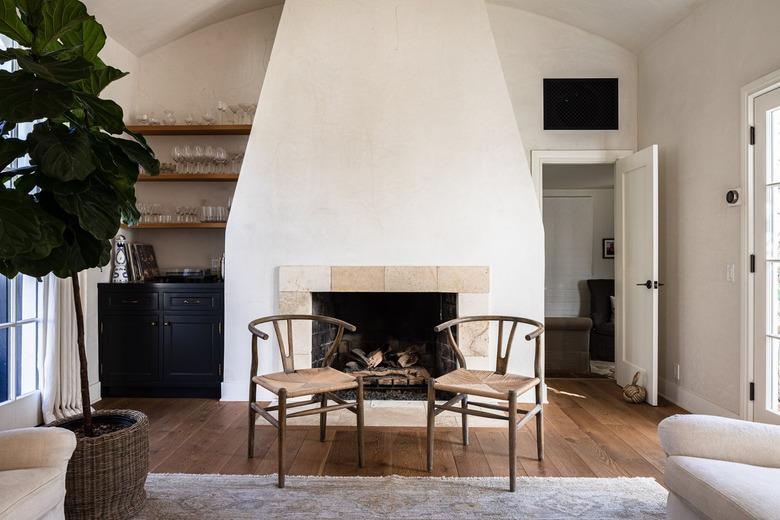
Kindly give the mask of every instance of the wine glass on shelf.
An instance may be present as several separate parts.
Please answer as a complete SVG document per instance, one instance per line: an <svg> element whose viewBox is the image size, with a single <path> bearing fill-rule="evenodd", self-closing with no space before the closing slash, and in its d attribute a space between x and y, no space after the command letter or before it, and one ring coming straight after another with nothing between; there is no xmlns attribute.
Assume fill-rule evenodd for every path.
<svg viewBox="0 0 780 520"><path fill-rule="evenodd" d="M240 119L238 115L240 110L240 106L237 104L231 104L227 106L232 114L232 118L231 122L235 124L239 124L240 123Z"/></svg>
<svg viewBox="0 0 780 520"><path fill-rule="evenodd" d="M193 165L194 151L190 145L185 145L182 150L184 166L185 173L193 173Z"/></svg>
<svg viewBox="0 0 780 520"><path fill-rule="evenodd" d="M139 125L148 125L149 123L149 115L146 113L141 113L136 115L136 123Z"/></svg>
<svg viewBox="0 0 780 520"><path fill-rule="evenodd" d="M184 160L183 147L177 145L173 147L172 154L172 159L176 165L176 170L175 168L176 173L182 173L184 168L183 166Z"/></svg>
<svg viewBox="0 0 780 520"><path fill-rule="evenodd" d="M228 109L228 105L224 102L222 101L218 101L217 106L217 110L219 113L219 124L225 124L225 116Z"/></svg>
<svg viewBox="0 0 780 520"><path fill-rule="evenodd" d="M193 125L195 122L195 118L193 114L192 113L188 113L185 117L185 121L184 119L186 125Z"/></svg>
<svg viewBox="0 0 780 520"><path fill-rule="evenodd" d="M215 121L215 117L213 113L211 111L207 111L203 114L202 118L206 125L213 125Z"/></svg>
<svg viewBox="0 0 780 520"><path fill-rule="evenodd" d="M175 114L175 112L171 110L165 110L164 113L164 121L166 125L170 125L171 126L176 125L177 121Z"/></svg>
<svg viewBox="0 0 780 520"><path fill-rule="evenodd" d="M252 124L254 121L254 119L258 105L254 103L250 105L249 113L250 117L249 124Z"/></svg>
<svg viewBox="0 0 780 520"><path fill-rule="evenodd" d="M242 123L244 124L248 124L252 122L249 118L249 112L251 109L251 104L247 103L239 103L239 106L242 112L241 119L242 117Z"/></svg>
<svg viewBox="0 0 780 520"><path fill-rule="evenodd" d="M216 154L215 149L213 146L210 145L205 147L204 154L204 173L214 173L215 169L214 165L215 165Z"/></svg>
<svg viewBox="0 0 780 520"><path fill-rule="evenodd" d="M221 147L217 147L215 151L215 157L214 155L215 165L215 172L220 173L227 173L226 167L228 160L228 155L225 149Z"/></svg>
<svg viewBox="0 0 780 520"><path fill-rule="evenodd" d="M199 145L195 145L193 148L193 160L195 164L195 169L194 173L199 174L204 172L202 168L205 157L204 155L205 151L203 146Z"/></svg>

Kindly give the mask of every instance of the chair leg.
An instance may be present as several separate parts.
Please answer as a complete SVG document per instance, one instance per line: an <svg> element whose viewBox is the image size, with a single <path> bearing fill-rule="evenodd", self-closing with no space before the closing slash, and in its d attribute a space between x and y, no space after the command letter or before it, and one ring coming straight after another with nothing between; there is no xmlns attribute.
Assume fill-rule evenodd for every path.
<svg viewBox="0 0 780 520"><path fill-rule="evenodd" d="M326 438L327 413L320 413L320 441L324 442ZM321 396L321 408L327 407L327 397L324 392Z"/></svg>
<svg viewBox="0 0 780 520"><path fill-rule="evenodd" d="M256 387L253 382L250 382L248 418L248 451L247 455L249 459L254 457L254 444L256 424L256 416L257 414L254 410L251 405L255 403L256 399Z"/></svg>
<svg viewBox="0 0 780 520"><path fill-rule="evenodd" d="M543 414L542 389L541 383L536 386L536 403L541 407L536 417L537 441L537 448L538 460L541 461L544 459L544 437Z"/></svg>
<svg viewBox="0 0 780 520"><path fill-rule="evenodd" d="M462 413L462 438L464 447L469 445L468 413ZM463 394L461 402L461 409L466 410L468 406L468 394Z"/></svg>
<svg viewBox="0 0 780 520"><path fill-rule="evenodd" d="M508 433L509 437L509 467L510 491L514 493L516 482L516 448L517 426L517 395L515 391L509 391L509 429Z"/></svg>
<svg viewBox="0 0 780 520"><path fill-rule="evenodd" d="M284 488L285 484L284 463L286 428L286 412L287 390L283 388L279 391L278 398L278 443L278 488Z"/></svg>
<svg viewBox="0 0 780 520"><path fill-rule="evenodd" d="M433 471L434 434L435 426L435 395L434 380L432 379L428 379L428 387L427 420L427 469L429 473Z"/></svg>
<svg viewBox="0 0 780 520"><path fill-rule="evenodd" d="M362 377L358 377L358 386L356 392L356 408L358 451L358 464L360 468L364 467L364 386Z"/></svg>

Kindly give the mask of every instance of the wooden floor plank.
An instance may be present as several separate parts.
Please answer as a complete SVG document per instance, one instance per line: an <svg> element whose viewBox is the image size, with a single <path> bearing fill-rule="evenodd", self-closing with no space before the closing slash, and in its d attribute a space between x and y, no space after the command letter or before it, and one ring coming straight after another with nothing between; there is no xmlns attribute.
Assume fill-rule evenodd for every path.
<svg viewBox="0 0 780 520"><path fill-rule="evenodd" d="M549 380L548 403L545 408L546 456L542 463L536 459L536 434L534 421L518 432L518 475L545 476L651 476L663 483L664 454L660 447L657 434L657 423L665 417L686 411L663 400L655 407L625 403L621 398L621 389L612 381L595 379L564 380ZM247 404L203 399L109 398L97 403L98 409L127 408L142 411L150 417L150 471L237 474L275 474L277 466L277 434L273 426L256 426L255 459L247 458ZM319 427L290 426L286 448L286 467L289 474L316 475L390 475L426 476L426 429L417 427L366 427L366 466L360 470L357 466L355 426L330 426L325 443L319 441ZM435 434L433 476L508 476L508 448L507 427L486 428L471 427L471 446L462 446L460 428L438 427Z"/></svg>

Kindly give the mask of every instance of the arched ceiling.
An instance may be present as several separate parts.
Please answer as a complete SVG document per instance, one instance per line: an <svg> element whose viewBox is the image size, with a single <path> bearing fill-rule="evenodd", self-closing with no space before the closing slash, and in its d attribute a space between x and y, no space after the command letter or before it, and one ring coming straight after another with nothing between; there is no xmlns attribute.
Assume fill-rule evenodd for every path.
<svg viewBox="0 0 780 520"><path fill-rule="evenodd" d="M89 9L106 28L110 35L129 50L139 56L208 25L259 9L282 4L283 0L83 0ZM639 51L685 17L694 9L707 0L486 0L490 3L521 9L564 22L610 40L634 52Z"/></svg>
<svg viewBox="0 0 780 520"><path fill-rule="evenodd" d="M683 19L706 0L487 0L491 3L513 7L531 12L569 24L605 38L633 52L637 53Z"/></svg>
<svg viewBox="0 0 780 520"><path fill-rule="evenodd" d="M105 27L108 34L130 51L139 56L193 32L212 24L259 9L282 4L282 0L82 0L88 8L89 13L95 16Z"/></svg>

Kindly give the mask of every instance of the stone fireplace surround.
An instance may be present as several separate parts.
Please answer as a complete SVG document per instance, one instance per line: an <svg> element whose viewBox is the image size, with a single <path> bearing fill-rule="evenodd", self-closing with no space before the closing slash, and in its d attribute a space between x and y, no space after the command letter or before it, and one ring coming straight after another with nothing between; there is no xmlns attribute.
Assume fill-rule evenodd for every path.
<svg viewBox="0 0 780 520"><path fill-rule="evenodd" d="M312 293L333 292L368 292L375 293L394 292L405 293L420 292L457 294L458 316L489 314L490 270L488 266L280 266L278 270L279 293L278 308L280 314L312 314ZM469 368L483 369L489 367L489 328L482 323L459 325L458 341ZM295 342L295 368L307 368L312 366L312 322L296 322L294 332Z"/></svg>

